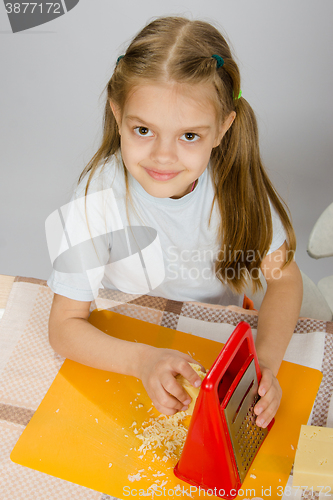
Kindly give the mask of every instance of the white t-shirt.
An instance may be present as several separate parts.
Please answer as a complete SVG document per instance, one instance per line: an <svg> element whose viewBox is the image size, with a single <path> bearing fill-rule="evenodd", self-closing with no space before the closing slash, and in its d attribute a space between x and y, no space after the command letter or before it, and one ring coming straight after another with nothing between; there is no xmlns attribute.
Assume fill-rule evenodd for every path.
<svg viewBox="0 0 333 500"><path fill-rule="evenodd" d="M97 170L89 186L89 194L85 197L86 177L75 190L71 201L49 217L47 224L47 236L50 254L54 269L47 283L55 293L80 301L90 301L97 297L100 287L132 294L146 294L178 301L195 301L225 305L242 305L244 295L236 295L215 277L214 266L220 247L217 237L220 216L215 202L211 219L208 225L214 192L209 166L201 175L195 188L192 192L178 199L153 197L128 173L129 188L133 204L128 203L129 221L126 212L126 193L124 172L122 163L115 155L104 167ZM271 206L273 227L273 239L268 254L279 248L286 239L286 233L280 219Z"/></svg>

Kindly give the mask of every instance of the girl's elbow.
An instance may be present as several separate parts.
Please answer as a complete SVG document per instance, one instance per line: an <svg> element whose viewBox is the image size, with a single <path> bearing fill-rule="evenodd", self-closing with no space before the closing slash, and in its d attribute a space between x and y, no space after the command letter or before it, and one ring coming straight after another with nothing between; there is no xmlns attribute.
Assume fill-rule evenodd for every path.
<svg viewBox="0 0 333 500"><path fill-rule="evenodd" d="M48 334L48 338L50 346L56 351L57 350L56 347L57 342L56 341L56 333L53 327L49 324Z"/></svg>
<svg viewBox="0 0 333 500"><path fill-rule="evenodd" d="M50 316L48 327L48 337L49 343L53 350L57 352L59 354L61 354L61 330L60 325L58 325Z"/></svg>

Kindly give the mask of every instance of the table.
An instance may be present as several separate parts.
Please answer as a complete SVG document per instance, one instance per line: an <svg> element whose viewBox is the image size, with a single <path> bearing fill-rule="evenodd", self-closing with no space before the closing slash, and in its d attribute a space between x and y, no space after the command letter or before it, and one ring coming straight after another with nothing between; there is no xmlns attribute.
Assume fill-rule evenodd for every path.
<svg viewBox="0 0 333 500"><path fill-rule="evenodd" d="M13 276L1 275L0 276L0 310L4 311L13 283L15 279Z"/></svg>
<svg viewBox="0 0 333 500"><path fill-rule="evenodd" d="M108 500L112 497L15 464L10 460L9 456L16 442L45 395L63 363L64 359L54 352L48 342L47 328L48 318L53 296L45 281L21 277L0 277L0 308L6 308L0 323L0 480L1 500L68 500L72 498L86 500ZM178 302L155 297L141 296L131 301L127 294L102 290L92 307L109 309L122 314L156 324L198 335L204 331L207 338L225 342L236 325L243 320L249 322L255 336L257 323L257 312L247 311L233 306L227 307L191 302ZM323 378L309 421L311 425L333 426L333 323L305 318L300 318L285 356L285 360L322 370ZM299 499L322 498L307 492L300 491L290 496L284 495L285 500L292 498Z"/></svg>

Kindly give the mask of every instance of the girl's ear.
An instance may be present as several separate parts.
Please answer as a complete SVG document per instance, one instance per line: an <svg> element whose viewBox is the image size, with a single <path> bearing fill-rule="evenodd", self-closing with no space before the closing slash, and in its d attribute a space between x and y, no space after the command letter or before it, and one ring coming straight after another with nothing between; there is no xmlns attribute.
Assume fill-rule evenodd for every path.
<svg viewBox="0 0 333 500"><path fill-rule="evenodd" d="M236 112L234 111L232 111L225 120L220 127L218 136L217 137L213 147L217 147L220 143L222 139L225 134L229 129L233 123L236 117Z"/></svg>
<svg viewBox="0 0 333 500"><path fill-rule="evenodd" d="M110 100L110 105L111 109L116 121L118 126L119 134L121 133L121 113L120 109L114 102Z"/></svg>

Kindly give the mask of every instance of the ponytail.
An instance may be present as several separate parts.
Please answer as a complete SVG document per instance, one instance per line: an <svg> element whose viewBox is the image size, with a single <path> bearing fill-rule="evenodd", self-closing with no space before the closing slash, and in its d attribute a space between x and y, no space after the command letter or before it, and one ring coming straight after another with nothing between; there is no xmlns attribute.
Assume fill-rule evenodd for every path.
<svg viewBox="0 0 333 500"><path fill-rule="evenodd" d="M213 150L211 159L212 167L212 173L216 190L214 199L217 203L221 216L221 223L218 236L222 244L215 266L216 277L226 283L237 293L241 293L245 287L250 276L254 292L262 288L259 272L260 266L269 249L273 235L270 201L280 217L288 238L288 257L285 266L291 261L296 246L295 235L283 202L272 185L263 166L260 156L257 122L252 109L244 98L238 98L235 104L236 116L233 124L223 138L219 146Z"/></svg>
<svg viewBox="0 0 333 500"><path fill-rule="evenodd" d="M94 174L98 167L103 163L103 167L109 159L120 147L120 137L117 129L118 129L115 118L110 108L109 102L107 102L104 113L103 126L103 135L101 144L98 150L86 166L80 175L78 182L81 182L84 177L89 173L89 175L86 186L85 195L88 193L89 185Z"/></svg>

